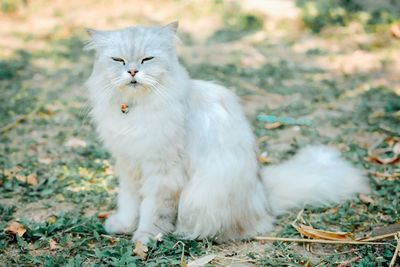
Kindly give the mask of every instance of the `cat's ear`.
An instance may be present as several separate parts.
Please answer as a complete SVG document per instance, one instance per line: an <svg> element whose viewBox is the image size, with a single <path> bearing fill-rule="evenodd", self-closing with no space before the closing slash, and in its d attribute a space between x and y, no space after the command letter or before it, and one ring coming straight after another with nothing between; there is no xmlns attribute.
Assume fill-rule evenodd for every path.
<svg viewBox="0 0 400 267"><path fill-rule="evenodd" d="M89 36L89 37L93 38L94 36L99 34L100 32L100 31L90 28L86 28L86 31Z"/></svg>
<svg viewBox="0 0 400 267"><path fill-rule="evenodd" d="M179 25L179 22L178 21L174 21L174 22L168 24L163 27L165 29L167 29L176 33Z"/></svg>
<svg viewBox="0 0 400 267"><path fill-rule="evenodd" d="M103 46L107 43L107 35L105 31L95 30L96 29L87 28L86 31L89 36L89 40L87 42L85 46L85 50L88 50L97 49Z"/></svg>

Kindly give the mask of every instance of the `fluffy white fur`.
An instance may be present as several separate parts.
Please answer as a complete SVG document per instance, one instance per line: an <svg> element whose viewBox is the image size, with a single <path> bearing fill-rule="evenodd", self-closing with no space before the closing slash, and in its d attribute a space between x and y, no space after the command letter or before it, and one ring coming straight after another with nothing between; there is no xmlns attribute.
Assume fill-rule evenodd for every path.
<svg viewBox="0 0 400 267"><path fill-rule="evenodd" d="M133 240L147 241L159 233L177 233L186 238L216 237L220 241L248 238L272 230L274 216L295 207L300 207L306 204L325 204L343 200L358 192L365 192L369 189L362 174L342 159L335 150L325 147L309 147L304 149L295 157L282 165L265 168L260 171L256 159L256 143L249 124L240 106L238 98L230 91L223 87L210 82L191 80L186 71L179 63L174 49L176 24L171 24L164 27L131 27L114 31L89 31L91 38L87 48L96 50L96 57L92 73L87 83L93 108L92 113L99 135L116 160L116 169L120 180L117 211L105 223L106 230L112 233L134 232ZM128 103L130 111L124 115L119 108L121 103ZM133 78L128 70L138 70Z"/></svg>
<svg viewBox="0 0 400 267"><path fill-rule="evenodd" d="M267 191L267 196L273 214L278 215L292 208L298 207L302 207L307 204L324 205L331 203L339 202L348 198L353 194L357 192L367 193L369 190L368 184L361 171L353 167L347 162L341 158L339 152L332 148L324 146L310 146L300 150L293 158L277 166L271 166L260 169Z"/></svg>

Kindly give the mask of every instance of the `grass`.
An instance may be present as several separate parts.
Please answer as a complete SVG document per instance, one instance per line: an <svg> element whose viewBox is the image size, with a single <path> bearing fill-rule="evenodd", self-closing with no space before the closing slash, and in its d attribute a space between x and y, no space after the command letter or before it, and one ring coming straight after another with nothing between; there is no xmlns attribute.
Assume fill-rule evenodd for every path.
<svg viewBox="0 0 400 267"><path fill-rule="evenodd" d="M260 266L305 266L309 261L314 266L332 266L358 257L350 266L388 266L393 255L395 242L391 239L386 246L316 245L308 247L294 243L274 242L270 244L241 242L238 250L232 245L217 245L210 240L198 241L182 241L173 236L165 236L162 242L150 244L149 258L144 262L132 253L129 235L107 235L98 214L115 208L115 189L117 178L112 170L113 161L98 139L88 117L86 97L82 85L90 73L92 54L82 51L84 40L83 31L73 29L65 36L56 28L48 35L45 48L13 51L10 55L1 55L0 64L0 129L12 125L0 134L0 244L0 261L8 266L125 266L178 266L208 253L224 256L213 263L229 264L239 258ZM393 139L400 136L400 98L397 90L398 81L391 79L385 68L351 75L331 71L317 60L334 59L348 52L344 44L340 52L315 45L301 52L293 47L306 38L329 43L333 37L311 36L301 30L297 37L265 38L250 45L243 42L243 48L226 64L213 61L191 62L191 58L182 58L193 78L215 80L232 88L244 99L251 97L262 102L250 116L261 151L268 151L271 158L277 162L290 157L301 147L311 143L331 144L342 149L345 157L359 167L371 173L392 174L389 178L370 177L373 203L365 203L358 199L323 208L306 207L300 218L309 225L321 229L354 232L358 237L400 222L400 179L392 175L400 171L399 164L378 164L364 159L377 140L381 140L380 148L389 148ZM220 26L206 41L210 47L216 45L229 46L251 36L262 28L265 18L251 13L242 13L217 4L223 18ZM267 130L265 124L255 120L257 114L285 116L313 121L313 126L283 126ZM300 237L291 224L298 216L296 211L279 217L274 234L281 237ZM245 67L237 56L244 57L249 49L255 49L266 62ZM19 221L28 231L21 237L3 231L11 221ZM399 46L389 42L387 46L371 49L366 43L360 48L369 53L389 53ZM27 32L16 37L33 42L41 42L43 37ZM185 38L193 44L197 42L193 32L185 32ZM29 185L24 179L29 175L35 175L37 182ZM382 77L392 82L377 84L376 77ZM269 100L271 96L278 98L279 106ZM243 248L247 244L255 245L250 248ZM246 105L256 105L250 101ZM369 36L374 33L362 33Z"/></svg>

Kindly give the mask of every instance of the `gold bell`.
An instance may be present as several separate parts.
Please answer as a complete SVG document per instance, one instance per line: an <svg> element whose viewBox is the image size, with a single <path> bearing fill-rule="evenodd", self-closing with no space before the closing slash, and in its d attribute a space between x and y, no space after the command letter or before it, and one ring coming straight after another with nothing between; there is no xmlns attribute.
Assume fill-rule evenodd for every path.
<svg viewBox="0 0 400 267"><path fill-rule="evenodd" d="M129 107L126 103L122 103L120 106L121 112L125 114L129 112Z"/></svg>

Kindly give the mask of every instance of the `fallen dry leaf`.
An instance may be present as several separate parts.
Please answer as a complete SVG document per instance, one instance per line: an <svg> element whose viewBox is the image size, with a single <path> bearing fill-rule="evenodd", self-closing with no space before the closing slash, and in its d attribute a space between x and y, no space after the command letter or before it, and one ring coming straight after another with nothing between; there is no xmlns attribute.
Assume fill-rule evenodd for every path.
<svg viewBox="0 0 400 267"><path fill-rule="evenodd" d="M105 174L108 175L113 175L114 173L112 166L107 166L104 171Z"/></svg>
<svg viewBox="0 0 400 267"><path fill-rule="evenodd" d="M392 147L396 144L394 143L400 142L400 137L388 136L390 137L386 137L383 141L389 145L391 147Z"/></svg>
<svg viewBox="0 0 400 267"><path fill-rule="evenodd" d="M368 157L365 158L366 161L373 163L381 164L385 165L390 164L395 164L399 162L400 162L400 142L399 138L395 137L387 137L382 141L378 143L377 143L371 148L370 149L368 153ZM384 148L376 148L378 147L382 145L382 144L386 144Z"/></svg>
<svg viewBox="0 0 400 267"><path fill-rule="evenodd" d="M9 180L13 178L15 174L22 170L22 167L18 166L16 166L11 169L7 169L3 171L4 174Z"/></svg>
<svg viewBox="0 0 400 267"><path fill-rule="evenodd" d="M38 183L36 174L32 174L34 173L30 174L26 177L26 183L30 185L37 185Z"/></svg>
<svg viewBox="0 0 400 267"><path fill-rule="evenodd" d="M346 232L334 232L316 229L310 226L299 224L300 225L292 224L293 227L300 233L305 236L316 239L335 240L354 240L354 236L352 233Z"/></svg>
<svg viewBox="0 0 400 267"><path fill-rule="evenodd" d="M22 175L15 175L16 180L21 181L19 182L23 182L30 185L37 185L38 182L37 181L36 174L29 174L28 176Z"/></svg>
<svg viewBox="0 0 400 267"><path fill-rule="evenodd" d="M193 261L190 261L187 265L187 267L197 267L204 266L213 260L216 256L215 254L210 254L201 257Z"/></svg>
<svg viewBox="0 0 400 267"><path fill-rule="evenodd" d="M111 212L102 212L98 213L97 217L100 219L107 219L109 217L110 213Z"/></svg>
<svg viewBox="0 0 400 267"><path fill-rule="evenodd" d="M393 181L400 177L400 173L399 172L395 173L390 173L386 172L382 173L378 172L370 172L370 174L376 178L381 179L379 180L384 180Z"/></svg>
<svg viewBox="0 0 400 267"><path fill-rule="evenodd" d="M391 36L395 38L400 39L400 24L398 23L396 24L392 24L390 27L390 32Z"/></svg>
<svg viewBox="0 0 400 267"><path fill-rule="evenodd" d="M365 160L372 163L383 164L383 165L394 164L400 161L400 157L399 155L395 155L392 157L386 158L382 158L378 156L369 156L365 158Z"/></svg>
<svg viewBox="0 0 400 267"><path fill-rule="evenodd" d="M358 196L361 201L366 204L375 204L374 200L371 197L364 194L359 194Z"/></svg>
<svg viewBox="0 0 400 267"><path fill-rule="evenodd" d="M55 250L59 248L58 243L53 239L52 238L49 242L50 251L51 250Z"/></svg>
<svg viewBox="0 0 400 267"><path fill-rule="evenodd" d="M53 160L49 157L39 157L38 160L39 163L46 164L50 164L52 161Z"/></svg>
<svg viewBox="0 0 400 267"><path fill-rule="evenodd" d="M82 147L86 147L86 143L85 141L78 138L73 137L69 139L65 144L66 147L77 148Z"/></svg>
<svg viewBox="0 0 400 267"><path fill-rule="evenodd" d="M265 124L264 128L267 129L275 129L281 127L283 124L280 122L272 122L274 123L269 123Z"/></svg>
<svg viewBox="0 0 400 267"><path fill-rule="evenodd" d="M114 244L118 241L118 239L114 237L112 237L108 239L108 242L113 245Z"/></svg>
<svg viewBox="0 0 400 267"><path fill-rule="evenodd" d="M6 233L10 233L22 237L26 231L26 230L23 225L17 222L10 222L4 230Z"/></svg>
<svg viewBox="0 0 400 267"><path fill-rule="evenodd" d="M147 256L148 248L147 246L143 245L141 241L140 242L139 240L135 242L135 249L134 247L133 253L138 256L141 260L145 260Z"/></svg>
<svg viewBox="0 0 400 267"><path fill-rule="evenodd" d="M268 153L264 151L264 152L261 153L258 157L258 161L262 164L271 163L271 159L268 157Z"/></svg>
<svg viewBox="0 0 400 267"><path fill-rule="evenodd" d="M15 179L21 182L26 182L26 176L24 175L15 175Z"/></svg>

